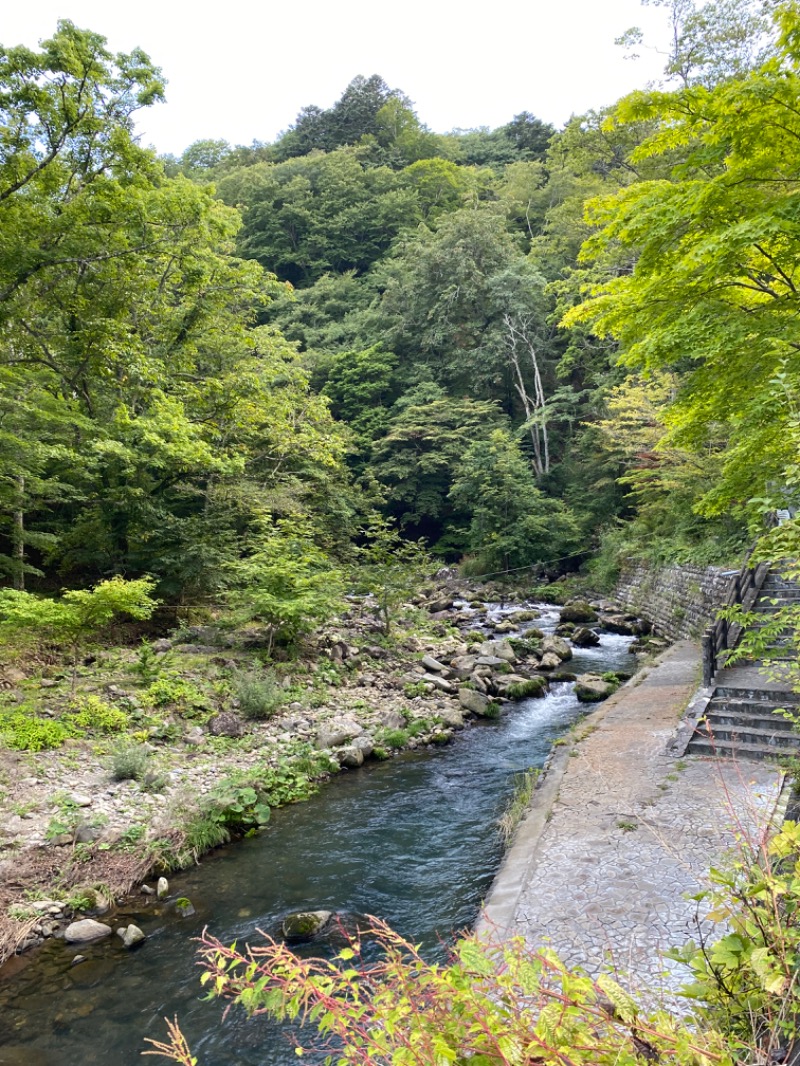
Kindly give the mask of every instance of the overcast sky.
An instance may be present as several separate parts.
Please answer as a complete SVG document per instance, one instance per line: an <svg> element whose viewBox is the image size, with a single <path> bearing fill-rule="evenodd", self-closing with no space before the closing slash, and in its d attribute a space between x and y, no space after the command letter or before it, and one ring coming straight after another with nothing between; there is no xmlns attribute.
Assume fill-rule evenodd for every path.
<svg viewBox="0 0 800 1066"><path fill-rule="evenodd" d="M663 62L652 52L635 61L626 60L613 40L633 24L643 26L655 42L662 31L663 12L640 7L639 0L472 0L408 0L393 4L362 0L247 0L203 6L183 0L0 0L0 44L35 44L52 33L59 17L106 35L113 52L141 46L163 70L168 82L166 104L143 111L138 124L144 143L177 155L198 138L219 138L235 143L273 140L307 103L330 107L354 75L379 73L391 87L401 89L414 101L419 118L436 132L481 126L497 127L524 110L559 126L572 114L603 106L658 76Z"/></svg>

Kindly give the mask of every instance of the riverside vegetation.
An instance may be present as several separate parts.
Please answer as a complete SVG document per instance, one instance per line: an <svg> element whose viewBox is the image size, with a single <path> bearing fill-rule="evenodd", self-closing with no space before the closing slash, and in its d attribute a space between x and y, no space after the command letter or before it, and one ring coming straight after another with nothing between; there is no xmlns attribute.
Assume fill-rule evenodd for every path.
<svg viewBox="0 0 800 1066"><path fill-rule="evenodd" d="M768 513L795 507L799 437L797 313L800 13L795 2L659 0L672 25L664 82L555 129L525 111L500 128L436 134L423 125L407 97L377 76L355 78L331 108L307 107L273 144L199 141L177 158L155 156L132 133L135 111L164 98L164 79L143 51L111 55L102 36L63 20L40 49L0 46L0 626L3 686L0 720L4 867L19 869L14 838L54 842L23 875L31 886L68 871L68 887L135 880L154 860L178 864L236 832L257 831L273 804L306 795L332 767L313 710L366 719L341 745L358 765L364 732L378 754L448 734L447 712L492 713L498 699L527 694L552 646L511 648L529 675L470 669L460 687L436 668L410 671L422 653L476 659L427 595L424 615L412 614L422 576L447 561L475 578L518 570L526 581L553 579L584 564L589 587L605 592L626 559L733 563ZM653 1046L689 1062L737 1054L736 1046L630 1029L623 1048L600 1023L603 1047L647 1058ZM148 836L156 812L175 827L162 792L188 780L202 804L180 830ZM574 1020L574 1054L586 1035L563 988L541 1016L557 1046ZM765 954L747 959L747 986L791 997ZM797 520L770 534L763 551L798 558ZM478 989L487 962L474 961L446 981ZM551 963L524 972L524 988L545 987ZM467 1043L465 1054L518 1061L514 1035L505 1059ZM89 752L104 769L82 792ZM462 1034L435 1053L455 1062ZM768 881L768 898L796 896ZM373 707L385 684L389 706ZM102 809L84 815L103 791Z"/></svg>

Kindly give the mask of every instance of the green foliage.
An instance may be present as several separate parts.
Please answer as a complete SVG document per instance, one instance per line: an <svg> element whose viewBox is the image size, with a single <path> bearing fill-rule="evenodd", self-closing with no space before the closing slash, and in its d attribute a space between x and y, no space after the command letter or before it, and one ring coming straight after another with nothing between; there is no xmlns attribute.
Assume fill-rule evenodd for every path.
<svg viewBox="0 0 800 1066"><path fill-rule="evenodd" d="M400 728L402 729L384 729L379 731L376 738L380 747L384 747L390 750L401 750L407 746L409 738L411 735L408 729Z"/></svg>
<svg viewBox="0 0 800 1066"><path fill-rule="evenodd" d="M544 679L538 678L534 678L510 686L505 691L505 695L509 698L515 700L519 700L534 696L541 695L546 685Z"/></svg>
<svg viewBox="0 0 800 1066"><path fill-rule="evenodd" d="M797 1030L796 962L800 943L797 902L800 897L800 826L788 820L771 839L744 850L726 867L711 870L712 888L701 896L709 906L709 918L723 934L711 944L690 943L670 956L691 968L692 980L683 993L694 1002L699 1019L726 1034L732 1054L737 1057L771 1039L792 1040Z"/></svg>
<svg viewBox="0 0 800 1066"><path fill-rule="evenodd" d="M92 694L89 694L72 699L65 717L71 726L78 730L108 734L120 732L127 728L129 724L129 719L125 712L111 705Z"/></svg>
<svg viewBox="0 0 800 1066"><path fill-rule="evenodd" d="M423 696L427 694L426 682L422 681L416 682L406 682L403 687L404 694L407 698L411 699Z"/></svg>
<svg viewBox="0 0 800 1066"><path fill-rule="evenodd" d="M241 713L248 719L257 720L269 719L279 712L286 699L286 694L271 671L266 670L258 673L237 673L233 679L233 692L238 699Z"/></svg>
<svg viewBox="0 0 800 1066"><path fill-rule="evenodd" d="M265 529L258 548L246 558L232 565L232 573L237 587L231 594L231 602L249 617L265 623L268 629L268 651L276 640L291 645L302 635L333 616L341 606L342 576L315 541L309 524L298 519L280 519L275 525Z"/></svg>
<svg viewBox="0 0 800 1066"><path fill-rule="evenodd" d="M589 221L597 228L582 254L607 270L635 252L634 268L593 286L588 301L568 314L566 322L588 322L596 332L618 339L626 364L651 373L666 369L680 373L680 387L665 414L668 443L716 465L711 482L698 485L696 507L702 514L748 516L748 499L762 495L765 480L782 482L783 472L793 461L790 424L796 387L793 324L797 312L796 265L798 258L795 177L774 177L796 173L798 77L790 34L796 32L797 12L792 4L777 4L773 16L782 38L762 67L709 85L690 85L672 92L634 93L619 104L610 125L650 122L652 134L633 152L635 161L666 163L668 173L653 180L635 182L616 197L597 200L589 206Z"/></svg>
<svg viewBox="0 0 800 1066"><path fill-rule="evenodd" d="M12 711L4 710L0 712L0 736L4 744L11 749L35 752L59 747L74 734L68 726L57 720L41 718L32 710L16 709Z"/></svg>
<svg viewBox="0 0 800 1066"><path fill-rule="evenodd" d="M505 430L494 430L488 441L475 442L464 455L449 497L458 505L472 512L468 546L486 572L520 568L539 562L548 562L567 555L578 547L578 526L573 515L559 500L548 498L536 487L530 467L525 461L517 444Z"/></svg>
<svg viewBox="0 0 800 1066"><path fill-rule="evenodd" d="M168 707L175 708L185 717L190 717L198 711L208 709L209 705L209 697L195 683L176 675L166 675L156 679L142 695L142 705L149 707Z"/></svg>
<svg viewBox="0 0 800 1066"><path fill-rule="evenodd" d="M595 981L580 971L570 972L551 951L530 952L519 937L500 946L472 936L458 941L447 964L431 965L421 957L419 950L374 918L371 925L332 960L299 958L284 944L269 940L255 948L226 947L207 933L201 938L202 984L214 995L239 1003L248 1013L265 1012L274 1017L313 1024L300 1030L298 1054L332 1054L338 1063L407 1063L411 1066L475 1061L486 1066L510 1066L534 1059L550 1066L637 1066L644 1052L683 1066L696 1066L697 1061L712 1061L727 1066L733 1061L718 1031L694 1031L666 1012L647 1012L609 976L604 974ZM188 1048L174 1026L171 1043L155 1046L175 1062L189 1063ZM368 963L361 953L365 939L378 950Z"/></svg>
<svg viewBox="0 0 800 1066"><path fill-rule="evenodd" d="M393 527L378 515L373 515L369 526L362 531L363 544L355 548L358 567L352 576L358 590L369 592L375 600L384 635L388 636L397 609L417 592L431 566L430 558L421 542L404 541Z"/></svg>

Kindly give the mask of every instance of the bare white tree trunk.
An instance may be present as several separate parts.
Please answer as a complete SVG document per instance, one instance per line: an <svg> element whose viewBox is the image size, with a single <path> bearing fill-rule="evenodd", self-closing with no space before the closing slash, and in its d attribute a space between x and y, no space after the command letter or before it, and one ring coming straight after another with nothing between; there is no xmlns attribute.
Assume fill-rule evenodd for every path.
<svg viewBox="0 0 800 1066"><path fill-rule="evenodd" d="M522 403L526 418L526 425L530 433L534 454L534 469L538 479L550 472L550 463L546 400L535 346L527 329L509 313L504 313L504 320L510 360L514 375L514 385ZM533 375L533 394L529 392L522 367L529 362Z"/></svg>

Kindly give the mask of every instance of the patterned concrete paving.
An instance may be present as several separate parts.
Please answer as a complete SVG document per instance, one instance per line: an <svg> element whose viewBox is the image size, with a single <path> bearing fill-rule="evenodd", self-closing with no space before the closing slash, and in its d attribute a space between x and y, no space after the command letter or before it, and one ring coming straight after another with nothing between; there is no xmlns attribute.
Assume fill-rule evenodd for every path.
<svg viewBox="0 0 800 1066"><path fill-rule="evenodd" d="M493 927L504 936L521 935L534 947L548 942L568 964L582 966L593 974L610 961L628 987L660 988L667 997L687 975L659 956L660 951L697 936L698 904L684 897L705 886L708 868L729 850L756 840L777 817L783 775L768 764L670 757L665 748L696 686L700 650L685 641L667 651L639 682L624 687L584 724L584 738L557 754L550 779L540 791L492 890L480 928Z"/></svg>

